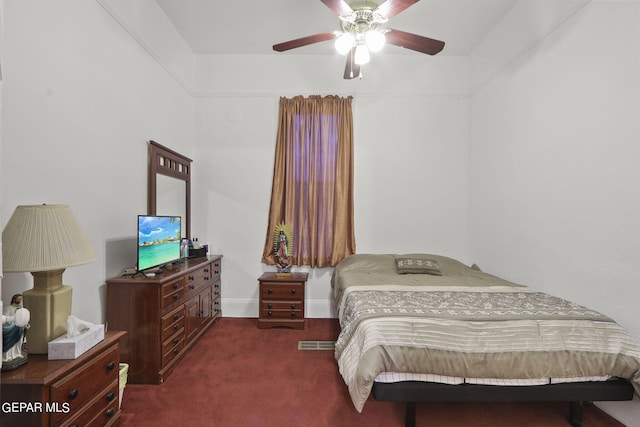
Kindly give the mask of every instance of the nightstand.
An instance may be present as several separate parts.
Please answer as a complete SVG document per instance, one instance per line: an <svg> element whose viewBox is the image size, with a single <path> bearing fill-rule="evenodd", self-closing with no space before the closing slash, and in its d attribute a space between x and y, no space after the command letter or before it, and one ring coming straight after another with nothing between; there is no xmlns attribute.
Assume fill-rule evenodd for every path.
<svg viewBox="0 0 640 427"><path fill-rule="evenodd" d="M119 364L120 347L119 342L126 332L110 332L105 333L105 339L77 358L65 360L49 360L47 355L28 355L28 363L14 370L2 372L0 378L2 409L0 413L0 426L70 426L75 425L98 426L119 426L121 413L119 407ZM29 405L24 407L18 405Z"/></svg>
<svg viewBox="0 0 640 427"><path fill-rule="evenodd" d="M258 327L262 329L274 327L287 327L295 329L305 329L305 288L308 277L308 273L292 273L289 275L276 274L275 272L266 272L258 279L259 283L259 312Z"/></svg>

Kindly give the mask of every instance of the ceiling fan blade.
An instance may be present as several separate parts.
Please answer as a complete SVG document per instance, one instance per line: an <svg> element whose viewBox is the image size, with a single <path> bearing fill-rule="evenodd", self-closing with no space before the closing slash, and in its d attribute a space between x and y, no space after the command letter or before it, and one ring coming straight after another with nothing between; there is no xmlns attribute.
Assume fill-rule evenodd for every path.
<svg viewBox="0 0 640 427"><path fill-rule="evenodd" d="M353 14L353 9L343 0L321 0L322 2L339 16L347 16Z"/></svg>
<svg viewBox="0 0 640 427"><path fill-rule="evenodd" d="M392 29L385 33L386 42L398 46L431 55L434 55L438 53L444 48L445 42L410 33Z"/></svg>
<svg viewBox="0 0 640 427"><path fill-rule="evenodd" d="M344 74L344 79L352 79L360 76L360 66L354 62L355 50L354 46L348 54Z"/></svg>
<svg viewBox="0 0 640 427"><path fill-rule="evenodd" d="M308 45L325 41L331 40L336 38L336 34L332 32L327 32L308 36L273 45L273 50L281 52L300 47Z"/></svg>
<svg viewBox="0 0 640 427"><path fill-rule="evenodd" d="M411 6L420 0L387 0L376 9L383 17L390 18L400 13Z"/></svg>

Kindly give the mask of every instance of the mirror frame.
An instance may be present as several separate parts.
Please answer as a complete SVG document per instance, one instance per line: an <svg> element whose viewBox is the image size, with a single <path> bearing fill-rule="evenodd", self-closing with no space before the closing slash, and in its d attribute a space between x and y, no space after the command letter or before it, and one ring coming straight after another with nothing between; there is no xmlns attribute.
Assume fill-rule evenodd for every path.
<svg viewBox="0 0 640 427"><path fill-rule="evenodd" d="M192 160L175 151L161 145L151 139L148 143L148 178L147 207L148 215L157 215L157 175L163 175L180 180L185 181L185 217L185 237L190 239L191 193L191 166Z"/></svg>

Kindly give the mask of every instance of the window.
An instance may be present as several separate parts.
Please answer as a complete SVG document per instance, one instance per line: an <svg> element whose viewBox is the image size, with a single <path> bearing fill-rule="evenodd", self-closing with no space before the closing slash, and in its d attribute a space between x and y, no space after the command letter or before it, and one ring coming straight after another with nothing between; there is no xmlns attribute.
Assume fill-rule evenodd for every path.
<svg viewBox="0 0 640 427"><path fill-rule="evenodd" d="M353 220L353 138L351 98L311 96L306 98L300 96L290 99L281 97L271 200L268 226L262 262L275 265L273 254L273 231L278 224L284 223L291 227L293 232L293 250L290 257L292 265L308 265L314 267L334 266L341 260L355 252L355 242Z"/></svg>

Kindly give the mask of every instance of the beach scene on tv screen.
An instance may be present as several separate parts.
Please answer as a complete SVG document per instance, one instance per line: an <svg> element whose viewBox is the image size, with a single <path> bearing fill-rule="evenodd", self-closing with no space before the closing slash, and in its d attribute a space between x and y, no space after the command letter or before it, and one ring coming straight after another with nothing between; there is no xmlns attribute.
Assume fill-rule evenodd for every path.
<svg viewBox="0 0 640 427"><path fill-rule="evenodd" d="M180 217L155 217L147 216L145 217L139 217L138 232L138 269L141 270L172 261L180 257L180 248L181 230Z"/></svg>

